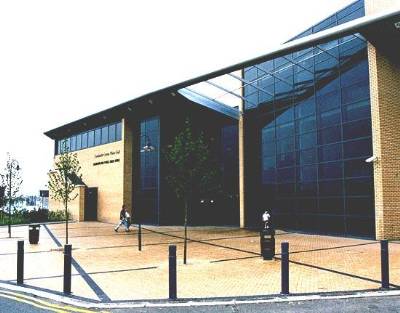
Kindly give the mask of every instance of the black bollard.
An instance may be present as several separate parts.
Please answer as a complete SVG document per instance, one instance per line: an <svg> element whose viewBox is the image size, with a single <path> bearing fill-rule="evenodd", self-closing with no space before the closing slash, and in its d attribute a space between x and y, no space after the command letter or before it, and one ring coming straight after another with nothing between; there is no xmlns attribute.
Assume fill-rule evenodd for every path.
<svg viewBox="0 0 400 313"><path fill-rule="evenodd" d="M289 293L289 243L287 242L282 242L281 245L281 294L288 295Z"/></svg>
<svg viewBox="0 0 400 313"><path fill-rule="evenodd" d="M17 252L17 284L23 284L24 280L24 242L23 240L19 240L17 244L18 249Z"/></svg>
<svg viewBox="0 0 400 313"><path fill-rule="evenodd" d="M388 240L382 240L380 241L381 247L381 283L382 289L389 289L389 261L388 244Z"/></svg>
<svg viewBox="0 0 400 313"><path fill-rule="evenodd" d="M139 224L138 237L138 250L141 251L142 251L142 236L141 227L141 223Z"/></svg>
<svg viewBox="0 0 400 313"><path fill-rule="evenodd" d="M177 282L176 261L176 246L174 245L170 245L169 248L169 299L172 300L176 300L177 298Z"/></svg>
<svg viewBox="0 0 400 313"><path fill-rule="evenodd" d="M68 244L64 246L64 274L63 287L63 291L66 295L71 293L71 273L72 253L72 245Z"/></svg>

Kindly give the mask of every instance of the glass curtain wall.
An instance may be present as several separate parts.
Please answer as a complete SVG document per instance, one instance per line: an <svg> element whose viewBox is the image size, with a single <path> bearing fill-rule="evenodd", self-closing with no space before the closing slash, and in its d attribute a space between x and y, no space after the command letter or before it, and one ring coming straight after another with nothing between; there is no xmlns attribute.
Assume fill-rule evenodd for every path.
<svg viewBox="0 0 400 313"><path fill-rule="evenodd" d="M259 123L261 140L261 192L260 199L262 206L273 210L278 226L294 229L359 236L374 236L374 210L372 165L364 161L372 154L371 126L369 92L369 79L366 42L360 35L356 34L303 50L244 69L244 78L251 84L245 84L244 89L246 110L256 110ZM364 15L363 1L358 1L301 34L297 38L340 24Z"/></svg>
<svg viewBox="0 0 400 313"><path fill-rule="evenodd" d="M159 169L160 125L160 121L158 116L140 121L140 148L144 147L150 142L155 149L152 151L144 151L140 152L140 197L141 201L140 206L142 222L157 224L159 223Z"/></svg>

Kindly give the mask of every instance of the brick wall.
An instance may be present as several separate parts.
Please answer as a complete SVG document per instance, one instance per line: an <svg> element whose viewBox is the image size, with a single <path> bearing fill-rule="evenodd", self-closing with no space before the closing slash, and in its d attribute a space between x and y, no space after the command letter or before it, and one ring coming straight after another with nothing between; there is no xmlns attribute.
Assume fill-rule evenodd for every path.
<svg viewBox="0 0 400 313"><path fill-rule="evenodd" d="M375 47L369 43L368 46L368 55L370 78L371 110L373 141L373 152L377 159L374 163L375 212L376 226L376 239L400 239L400 131L399 127L400 119L400 68L390 60L380 53L379 46ZM373 14L394 7L400 8L400 0L365 0L366 14Z"/></svg>
<svg viewBox="0 0 400 313"><path fill-rule="evenodd" d="M132 203L132 135L130 130L123 121L122 134L122 140L120 141L85 149L75 152L81 165L82 181L89 187L98 187L98 200L97 215L99 221L114 223L119 220L119 214L122 204L125 203L129 211ZM74 220L82 221L84 217L84 191L79 190L80 196L69 204ZM62 203L54 201L50 196L49 205L50 210L58 210L63 209ZM110 163L111 159L115 162Z"/></svg>

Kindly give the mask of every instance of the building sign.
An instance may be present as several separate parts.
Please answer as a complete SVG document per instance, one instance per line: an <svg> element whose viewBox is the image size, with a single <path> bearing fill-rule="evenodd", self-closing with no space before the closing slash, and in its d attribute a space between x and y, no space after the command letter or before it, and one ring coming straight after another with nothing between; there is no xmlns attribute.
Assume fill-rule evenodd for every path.
<svg viewBox="0 0 400 313"><path fill-rule="evenodd" d="M120 159L114 157L118 157L120 153L120 150L116 150L114 151L107 152L105 153L101 153L95 154L95 158L103 159L104 158L108 158L105 160L100 160L96 162L93 163L93 166L116 163L120 162Z"/></svg>

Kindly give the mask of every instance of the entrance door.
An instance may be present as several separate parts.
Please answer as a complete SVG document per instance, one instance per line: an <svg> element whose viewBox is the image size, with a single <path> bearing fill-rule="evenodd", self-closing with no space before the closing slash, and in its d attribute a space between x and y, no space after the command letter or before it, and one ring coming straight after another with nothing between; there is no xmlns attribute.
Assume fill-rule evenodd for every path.
<svg viewBox="0 0 400 313"><path fill-rule="evenodd" d="M97 221L97 199L98 189L99 188L96 187L92 188L86 188L85 191L85 199L84 216L84 220L87 221Z"/></svg>

